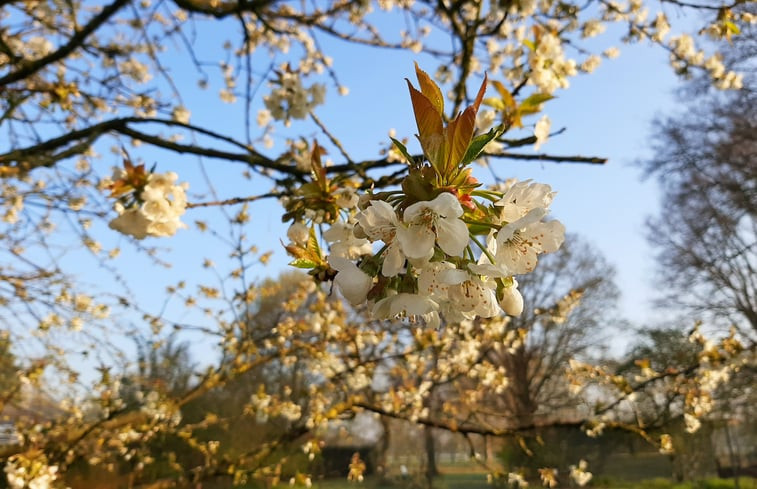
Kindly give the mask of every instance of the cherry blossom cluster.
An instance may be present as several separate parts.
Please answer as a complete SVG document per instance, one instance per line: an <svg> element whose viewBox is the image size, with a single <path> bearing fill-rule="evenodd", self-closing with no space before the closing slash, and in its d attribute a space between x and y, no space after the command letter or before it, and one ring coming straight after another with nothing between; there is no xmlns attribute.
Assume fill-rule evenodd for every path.
<svg viewBox="0 0 757 489"><path fill-rule="evenodd" d="M258 114L264 121L269 116L277 120L283 120L288 125L291 119L304 119L313 107L324 103L326 90L325 85L316 83L307 88L302 84L302 80L299 74L291 71L286 66L277 79L271 83L272 91L263 98L267 113Z"/></svg>
<svg viewBox="0 0 757 489"><path fill-rule="evenodd" d="M735 373L755 364L755 356L753 351L745 347L732 329L728 336L715 340L704 335L697 326L688 337L689 341L697 347L696 364L683 368L668 367L662 371L655 370L648 359L638 359L634 362L640 370L632 376L616 374L605 368L571 360L567 374L572 393L590 392L589 385L603 390L616 400L611 404L622 405L640 402L642 396L656 397L662 388L666 392L675 392L681 402L676 407L676 414L682 418L686 432L691 433L698 431L709 414L716 410L716 390L725 385ZM626 413L603 410L604 414L597 419L587 422L584 428L589 437L601 436L603 430L609 426L624 428ZM662 454L675 453L674 438L665 432L655 441L642 431L647 440L656 444ZM591 391L591 397L598 391Z"/></svg>
<svg viewBox="0 0 757 489"><path fill-rule="evenodd" d="M109 222L109 227L123 234L130 235L137 239L143 239L149 236L158 237L172 236L180 229L186 226L180 219L187 207L186 193L187 183L176 184L178 177L175 172L168 172L163 174L145 171L144 165L135 166L126 158L123 169L116 168L112 178L101 182L101 187L111 190L110 196L117 198L113 208L119 215Z"/></svg>
<svg viewBox="0 0 757 489"><path fill-rule="evenodd" d="M670 53L670 64L677 73L687 75L695 68L708 71L715 86L720 89L737 89L741 87L741 76L727 69L718 53L707 55L695 46L692 38L686 33L669 37L672 27L665 12L650 13L650 3L639 0L627 2L601 1L598 10L575 8L573 15L565 15L564 6L561 2L538 2L530 0L510 3L508 9L493 7L483 13L469 12L461 14L471 21L476 20L491 28L492 35L482 42L486 52L475 52L469 58L469 69L474 72L500 73L508 80L516 84L524 80L529 85L534 85L543 93L551 93L569 86L570 78L581 72L592 73L601 63L603 58L612 59L619 55L617 47L611 47L596 53L591 45L583 45L579 51L587 55L584 59L575 59L567 55L564 47L568 45L575 47L580 42L603 35L610 23L625 24L628 30L621 40L626 43L649 41L664 46ZM738 12L725 7L719 9L715 20L704 27L700 32L716 40L727 40L740 33L740 26L754 22L755 16L746 12ZM439 82L448 82L451 75L448 66L441 65L435 74ZM532 21L539 16L548 19L544 22ZM464 58L458 57L454 62L462 63Z"/></svg>
<svg viewBox="0 0 757 489"><path fill-rule="evenodd" d="M9 489L48 489L52 487L54 482L58 477L58 467L54 465L48 465L45 456L40 453L38 457L34 458L28 458L23 455L16 455L9 457L3 470L6 475Z"/></svg>
<svg viewBox="0 0 757 489"><path fill-rule="evenodd" d="M416 68L420 91L408 84L426 162L415 162L401 142L394 140L395 145L412 165L399 190L358 195L351 189L328 180L320 160L318 144L312 152L313 182L302 187L299 197L288 200L285 218L294 220L287 235L292 241L287 247L295 266L311 269L312 274L323 279L332 278L344 297L354 306L370 304L374 319L402 318L421 319L434 328L442 320L457 322L478 317L489 318L502 314L519 315L524 306L515 276L531 272L537 264L539 254L557 251L564 239L564 226L557 220L545 220L555 193L545 184L511 181L499 189L482 189L468 166L502 130L496 129L474 137L477 111L483 99L486 81L482 86L474 103L444 127L442 92L424 71ZM328 254L322 250L316 238L313 223L329 224L322 237L328 244Z"/></svg>

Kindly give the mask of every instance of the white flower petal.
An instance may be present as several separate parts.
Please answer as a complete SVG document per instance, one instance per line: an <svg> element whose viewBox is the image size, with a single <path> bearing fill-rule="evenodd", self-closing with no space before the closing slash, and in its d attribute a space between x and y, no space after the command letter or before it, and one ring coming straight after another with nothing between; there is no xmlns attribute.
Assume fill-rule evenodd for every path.
<svg viewBox="0 0 757 489"><path fill-rule="evenodd" d="M469 241L468 229L466 225L462 220L455 218L450 218L446 219L440 219L436 224L436 228L439 245L444 252L453 256L462 256L463 252L468 245Z"/></svg>
<svg viewBox="0 0 757 489"><path fill-rule="evenodd" d="M542 252L549 253L557 251L564 241L565 233L565 228L563 224L555 219L546 223L541 223L538 225L541 236L541 242Z"/></svg>
<svg viewBox="0 0 757 489"><path fill-rule="evenodd" d="M464 270L456 269L448 269L443 271L439 273L439 278L442 283L450 285L458 285L468 280L470 276L469 273Z"/></svg>
<svg viewBox="0 0 757 489"><path fill-rule="evenodd" d="M420 272L418 278L418 290L420 294L429 296L438 297L442 300L446 298L448 288L447 284L442 282L441 277L446 270L453 269L454 265L448 262L434 262L428 263L423 267L420 267Z"/></svg>
<svg viewBox="0 0 757 489"><path fill-rule="evenodd" d="M422 317L429 327L437 327L440 321L438 313L439 307L437 303L429 298L415 294L404 293L400 293L395 295L389 296L377 302L372 311L373 317L379 319L383 318L404 317Z"/></svg>
<svg viewBox="0 0 757 489"><path fill-rule="evenodd" d="M390 310L392 315L396 316L402 314L409 316L421 316L438 310L438 305L428 297L415 294L401 293L393 297Z"/></svg>
<svg viewBox="0 0 757 489"><path fill-rule="evenodd" d="M419 226L413 226L407 227L401 226L397 228L396 237L399 241L403 253L409 258L417 259L427 257L429 252L433 253L435 239L435 235L429 227Z"/></svg>
<svg viewBox="0 0 757 489"><path fill-rule="evenodd" d="M387 248L383 254L382 275L386 277L395 277L402 269L405 262L405 257L403 254L398 242L392 242Z"/></svg>
<svg viewBox="0 0 757 489"><path fill-rule="evenodd" d="M356 220L360 225L365 233L372 241L381 240L388 244L393 239L398 223L398 218L392 206L385 202L375 200L370 202L370 205L356 216Z"/></svg>
<svg viewBox="0 0 757 489"><path fill-rule="evenodd" d="M459 218L463 213L462 207L456 196L448 192L444 192L431 201L427 203L429 208L430 208L438 215L447 218Z"/></svg>
<svg viewBox="0 0 757 489"><path fill-rule="evenodd" d="M371 277L360 269L351 261L341 257L335 256L329 256L328 261L332 268L338 271L334 281L341 291L343 296L353 305L357 305L366 301L368 292L372 286L373 281Z"/></svg>

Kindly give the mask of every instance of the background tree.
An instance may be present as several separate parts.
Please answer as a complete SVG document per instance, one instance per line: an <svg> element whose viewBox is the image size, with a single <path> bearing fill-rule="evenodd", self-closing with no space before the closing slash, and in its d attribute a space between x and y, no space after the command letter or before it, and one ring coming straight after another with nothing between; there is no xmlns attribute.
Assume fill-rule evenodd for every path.
<svg viewBox="0 0 757 489"><path fill-rule="evenodd" d="M565 410L570 411L571 403L561 375L570 359L584 358L591 354L590 348L602 345L602 337L623 324L617 313L618 290L614 280L614 269L598 251L576 235L570 235L567 244L554 254L546 256L535 272L523 277L520 282L525 302L536 306L526 308L523 314L513 319L508 327L529 333L521 345L497 359L509 373L509 379L513 387L504 395L505 409L517 425L528 426L561 415Z"/></svg>
<svg viewBox="0 0 757 489"><path fill-rule="evenodd" d="M559 251L546 257L535 272L524 277L520 283L526 303L534 305L526 308L521 316L512 319L507 328L523 334L523 341L506 350L490 352L487 358L507 371L508 387L501 395L488 398L485 402L493 413L499 413L505 426L524 427L536 427L532 436L526 443L535 454L527 454L515 439L506 446L504 456L512 471L526 467L536 476L536 469L557 464L566 473L568 464L577 462L566 458L561 447L548 442L541 446L534 438L550 436L549 429L541 430L537 427L573 420L583 415L580 403L570 392L565 380L564 373L572 359L589 358L599 353L603 337L624 324L616 309L619 292L613 280L614 270L597 250L574 234ZM567 431L556 436L561 437L570 436Z"/></svg>
<svg viewBox="0 0 757 489"><path fill-rule="evenodd" d="M708 390L705 403L711 407L692 405L689 399L692 389L700 387L680 383L675 376L669 376L660 382L638 391L635 396L635 415L643 419L643 424L654 430L670 433L676 449L670 453L674 478L678 480L701 478L721 466L731 467L737 475L746 454L734 440L751 439L752 428L751 421L754 415L753 389L744 386L754 383L755 374L753 366L747 363L729 375L715 390L705 381L703 387ZM689 376L701 359L696 337L691 337L681 332L679 327L653 328L642 330L638 341L630 350L625 361L618 366L617 373L631 378L644 379L651 372L667 372ZM716 369L711 375L719 375Z"/></svg>
<svg viewBox="0 0 757 489"><path fill-rule="evenodd" d="M723 53L725 64L744 73L744 89L728 94L713 92L705 80L696 77L681 88L680 98L685 111L655 121L653 156L642 164L648 175L657 177L663 191L662 210L659 216L649 222L649 240L657 247L660 279L667 285L658 302L662 309L679 313L725 328L735 326L741 335L751 340L753 351L757 324L757 173L753 157L757 149L757 92L753 89L756 75L757 32L753 26L747 26ZM709 461L698 460L702 453L721 453L723 443L731 449L714 463L734 466L737 473L739 464L731 439L733 431L748 433L751 428L746 421L754 416L750 408L754 403L745 399L751 394L741 386L754 382L754 368L748 364L712 394L718 407L704 419L707 438L720 441L703 451L682 449L675 457L678 478L689 477ZM669 329L654 329L645 332L647 344L638 346L631 354L632 358L646 359L655 371L664 367L681 368L696 355L696 347L681 334L681 325ZM693 448L693 442L684 440L684 431L695 431L699 423L686 408L685 400L662 384L640 399L640 408L651 424L678 424L677 446ZM754 5L743 5L742 9L754 13ZM729 427L721 418L731 419L735 425Z"/></svg>
<svg viewBox="0 0 757 489"><path fill-rule="evenodd" d="M649 222L650 240L658 250L660 280L666 285L659 302L666 307L684 307L723 326L737 325L744 334L754 335L757 329L757 169L754 164L754 155L757 150L757 118L754 63L756 34L754 27L746 27L742 35L727 52L726 59L746 74L745 89L727 94L704 90L702 81L694 82L684 94L689 100L682 100L685 111L657 121L654 128L654 156L642 164L648 175L657 176L663 191L662 209L660 216Z"/></svg>

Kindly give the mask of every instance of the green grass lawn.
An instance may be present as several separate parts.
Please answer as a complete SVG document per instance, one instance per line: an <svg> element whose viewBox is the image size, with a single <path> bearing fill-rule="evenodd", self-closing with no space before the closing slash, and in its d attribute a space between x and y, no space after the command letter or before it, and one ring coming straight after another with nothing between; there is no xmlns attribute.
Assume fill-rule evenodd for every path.
<svg viewBox="0 0 757 489"><path fill-rule="evenodd" d="M434 483L434 489L490 489L491 487L486 481L486 475L481 473L462 473L458 474L445 474L436 479ZM409 488L414 487L409 483L405 485L400 482L394 485L380 485L372 478L367 478L363 483L359 483L350 482L345 479L333 479L313 482L312 489L401 489L405 487ZM292 487L287 485L281 485L281 489Z"/></svg>
<svg viewBox="0 0 757 489"><path fill-rule="evenodd" d="M733 479L710 478L682 483L677 483L669 479L661 478L656 478L638 481L629 481L605 479L600 478L591 482L586 488L603 489L735 489ZM434 489L489 489L493 487L486 482L486 474L469 471L452 473L448 472L434 480ZM362 483L349 482L344 478L313 481L312 489L414 489L422 486L413 486L409 481L404 483L397 478L394 485L381 485L373 478L369 477ZM742 477L739 482L739 489L757 489L757 479ZM281 484L277 489L292 488L287 484ZM533 484L530 489L540 489L541 485Z"/></svg>
<svg viewBox="0 0 757 489"><path fill-rule="evenodd" d="M666 479L659 478L633 482L619 481L601 481L597 484L591 484L587 487L609 489L735 489L733 479L726 479L710 478L697 481L679 483ZM493 487L486 482L486 474L477 473L457 473L453 474L445 474L436 479L434 485L434 489L488 489ZM369 478L361 484L350 482L345 479L334 479L322 481L314 481L313 489L389 489L393 488L400 489L413 486L399 484L391 486L378 485L375 480ZM740 489L757 489L757 479L741 477L740 482ZM292 486L282 485L281 489ZM532 486L537 489L541 486Z"/></svg>
<svg viewBox="0 0 757 489"><path fill-rule="evenodd" d="M596 488L611 489L735 489L735 482L733 479L709 478L698 480L679 483L666 478L654 478L640 481L602 480L596 481L591 485ZM748 477L739 477L739 489L757 489L757 479Z"/></svg>

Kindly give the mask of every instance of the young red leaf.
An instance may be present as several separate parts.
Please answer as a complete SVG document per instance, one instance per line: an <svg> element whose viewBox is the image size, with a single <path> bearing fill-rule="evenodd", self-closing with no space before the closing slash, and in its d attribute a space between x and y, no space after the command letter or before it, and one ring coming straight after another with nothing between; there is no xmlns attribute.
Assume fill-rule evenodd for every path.
<svg viewBox="0 0 757 489"><path fill-rule="evenodd" d="M447 172L452 172L456 166L460 164L467 151L473 137L475 126L477 112L483 99L487 84L486 76L472 105L467 108L450 123L447 129L447 138L449 150L448 157L445 167Z"/></svg>
<svg viewBox="0 0 757 489"><path fill-rule="evenodd" d="M444 99L441 91L439 88L426 72L420 69L417 63L415 63L415 70L422 94L428 99L436 111L442 117L444 113Z"/></svg>
<svg viewBox="0 0 757 489"><path fill-rule="evenodd" d="M406 80L408 84L422 148L433 166L444 164L446 154L442 116L438 113L429 99L419 91L414 88L408 79Z"/></svg>
<svg viewBox="0 0 757 489"><path fill-rule="evenodd" d="M321 155L326 153L325 149L318 145L317 141L314 141L311 156L311 170L313 178L321 191L326 192L328 191L328 180L326 176L326 171L321 162Z"/></svg>
<svg viewBox="0 0 757 489"><path fill-rule="evenodd" d="M468 107L465 111L449 123L447 130L447 138L449 150L448 158L445 165L445 175L450 175L463 158L471 141L475 128L475 123L476 113L473 107Z"/></svg>
<svg viewBox="0 0 757 489"><path fill-rule="evenodd" d="M485 76L472 106L474 110L474 116L479 109L485 93L487 87L488 77L485 73Z"/></svg>

